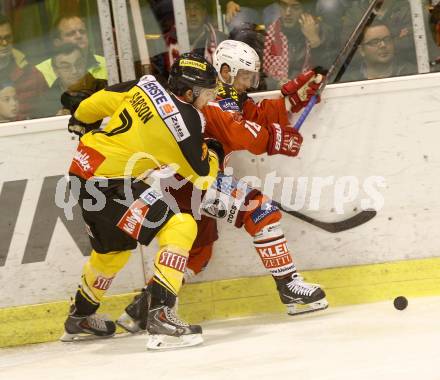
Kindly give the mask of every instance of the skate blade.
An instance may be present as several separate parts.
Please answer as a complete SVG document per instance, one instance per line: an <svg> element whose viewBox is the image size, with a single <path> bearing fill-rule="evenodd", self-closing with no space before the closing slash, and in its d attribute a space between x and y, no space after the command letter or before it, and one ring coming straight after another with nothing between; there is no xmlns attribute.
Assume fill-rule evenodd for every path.
<svg viewBox="0 0 440 380"><path fill-rule="evenodd" d="M287 314L292 316L295 315L305 314L327 309L329 305L327 300L324 298L320 300L309 304L292 304L286 305L287 307Z"/></svg>
<svg viewBox="0 0 440 380"><path fill-rule="evenodd" d="M72 334L65 332L60 338L61 343L62 342L76 342L85 341L98 340L111 338L115 335L102 336L99 336L91 334L83 333L85 334Z"/></svg>
<svg viewBox="0 0 440 380"><path fill-rule="evenodd" d="M150 350L160 351L167 350L177 349L199 345L199 344L203 343L203 338L201 334L192 334L188 335L184 335L177 337L166 335L149 335L147 342L147 349Z"/></svg>
<svg viewBox="0 0 440 380"><path fill-rule="evenodd" d="M146 330L141 329L137 323L137 322L132 319L128 314L124 312L116 321L116 324L128 332L132 334L135 334L146 333Z"/></svg>

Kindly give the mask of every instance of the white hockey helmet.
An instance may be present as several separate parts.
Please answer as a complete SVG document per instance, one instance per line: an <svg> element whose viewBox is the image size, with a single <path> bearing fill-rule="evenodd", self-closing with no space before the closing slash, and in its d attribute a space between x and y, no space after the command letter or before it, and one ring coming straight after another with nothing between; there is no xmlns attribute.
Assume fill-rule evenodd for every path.
<svg viewBox="0 0 440 380"><path fill-rule="evenodd" d="M229 66L230 70L229 74L231 78L230 83L231 85L239 72L241 70L254 73L254 81L251 87L257 87L258 85L260 68L260 60L258 55L254 49L244 42L232 40L224 40L219 44L214 53L213 58L213 64L218 73L221 80L225 82L224 78L222 78L220 72L223 65L225 64Z"/></svg>

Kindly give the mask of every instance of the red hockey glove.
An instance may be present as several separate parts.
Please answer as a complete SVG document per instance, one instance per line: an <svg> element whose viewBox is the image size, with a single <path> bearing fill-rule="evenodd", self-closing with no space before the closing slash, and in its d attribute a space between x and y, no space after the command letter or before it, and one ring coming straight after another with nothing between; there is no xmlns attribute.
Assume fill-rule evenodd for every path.
<svg viewBox="0 0 440 380"><path fill-rule="evenodd" d="M267 154L272 155L279 154L294 157L298 155L303 139L301 135L298 131L291 127L283 128L278 124L274 123L268 128L270 135L267 147Z"/></svg>
<svg viewBox="0 0 440 380"><path fill-rule="evenodd" d="M298 75L295 79L291 80L286 83L281 87L281 91L284 96L287 97L291 105L291 112L298 112L306 106L312 96L314 96L324 78L321 74L316 74L314 70L310 70ZM318 97L318 104L320 100Z"/></svg>

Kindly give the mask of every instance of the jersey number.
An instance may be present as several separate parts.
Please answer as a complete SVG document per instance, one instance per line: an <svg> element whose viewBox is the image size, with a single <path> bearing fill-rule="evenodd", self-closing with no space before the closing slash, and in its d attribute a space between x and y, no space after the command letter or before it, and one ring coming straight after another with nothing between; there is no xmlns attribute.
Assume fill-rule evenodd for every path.
<svg viewBox="0 0 440 380"><path fill-rule="evenodd" d="M249 130L249 132L255 137L253 138L257 138L257 136L261 129L261 126L258 124L254 122L250 121L245 121L244 127Z"/></svg>
<svg viewBox="0 0 440 380"><path fill-rule="evenodd" d="M122 123L121 125L117 127L110 131L106 131L98 130L92 132L94 133L101 133L111 137L112 136L120 134L128 131L131 127L133 123L133 120L131 116L125 108L119 115L119 117Z"/></svg>

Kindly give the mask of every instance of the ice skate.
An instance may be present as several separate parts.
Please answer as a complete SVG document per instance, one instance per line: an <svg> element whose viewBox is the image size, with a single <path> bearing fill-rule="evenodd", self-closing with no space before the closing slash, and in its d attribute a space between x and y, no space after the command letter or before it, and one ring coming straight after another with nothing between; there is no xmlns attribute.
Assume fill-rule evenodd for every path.
<svg viewBox="0 0 440 380"><path fill-rule="evenodd" d="M328 307L328 303L325 297L325 292L316 284L312 284L304 282L303 278L296 273L283 278L275 278L280 298L283 304L287 305L287 313L290 315L295 315L307 313L325 309Z"/></svg>
<svg viewBox="0 0 440 380"><path fill-rule="evenodd" d="M105 338L111 337L115 334L116 326L114 322L105 318L97 314L93 314L88 316L75 315L75 306L72 304L69 315L64 324L65 332L60 340L64 342L69 342L87 340Z"/></svg>
<svg viewBox="0 0 440 380"><path fill-rule="evenodd" d="M173 309L164 305L159 305L149 310L147 329L149 335L147 343L147 349L154 350L160 350L173 349L193 346L203 343L202 330L201 325L190 325L180 320Z"/></svg>
<svg viewBox="0 0 440 380"><path fill-rule="evenodd" d="M148 332L146 331L151 292L149 286L148 288L143 289L141 293L135 296L133 300L125 309L124 313L116 320L116 324L128 332L135 334ZM168 300L168 306L173 309L175 313L177 312L178 300L176 296L172 301Z"/></svg>
<svg viewBox="0 0 440 380"><path fill-rule="evenodd" d="M149 300L150 296L148 288L142 290L142 292L134 297L133 301L125 308L125 312L117 319L116 324L118 325L128 332L133 333L131 334L146 332L147 323L149 307Z"/></svg>

